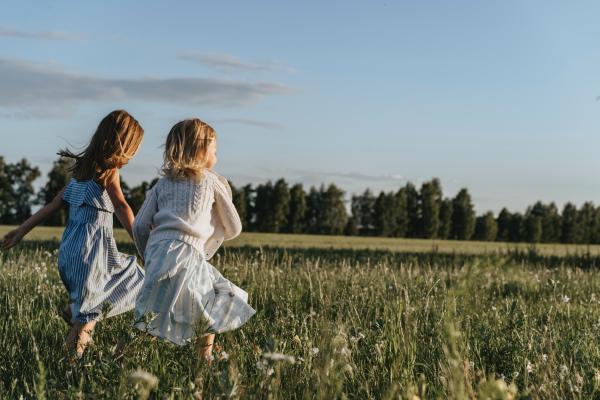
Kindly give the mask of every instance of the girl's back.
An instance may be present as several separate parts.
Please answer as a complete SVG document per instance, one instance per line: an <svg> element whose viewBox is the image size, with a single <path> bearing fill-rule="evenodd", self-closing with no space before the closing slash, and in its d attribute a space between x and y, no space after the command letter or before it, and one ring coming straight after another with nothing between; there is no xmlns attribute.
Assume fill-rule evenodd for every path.
<svg viewBox="0 0 600 400"><path fill-rule="evenodd" d="M64 201L68 204L69 212L69 216L66 231L80 224L96 224L103 227L112 228L114 208L106 190L99 184L93 180L78 181L73 177L65 189L63 197Z"/></svg>
<svg viewBox="0 0 600 400"><path fill-rule="evenodd" d="M173 239L184 241L202 251L203 246L215 231L213 204L224 186L218 184L219 180L217 174L207 169L200 178L194 179L175 179L163 176L152 189L148 195L152 201L146 202L137 217L141 219L147 214L152 220L147 222L152 225L152 229L149 233L149 242L153 243L160 240ZM154 208L153 210L149 210L145 207Z"/></svg>

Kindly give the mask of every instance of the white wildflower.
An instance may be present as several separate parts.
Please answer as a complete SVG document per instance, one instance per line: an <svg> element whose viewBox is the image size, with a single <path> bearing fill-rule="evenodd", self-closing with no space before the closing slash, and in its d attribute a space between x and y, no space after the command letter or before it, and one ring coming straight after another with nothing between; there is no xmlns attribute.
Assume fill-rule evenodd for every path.
<svg viewBox="0 0 600 400"><path fill-rule="evenodd" d="M295 363L295 359L294 357L279 353L263 353L262 356L264 358L273 361L284 361L293 364Z"/></svg>
<svg viewBox="0 0 600 400"><path fill-rule="evenodd" d="M319 352L319 348L315 347L314 346L311 350L311 354L314 355L318 354Z"/></svg>
<svg viewBox="0 0 600 400"><path fill-rule="evenodd" d="M529 361L527 361L527 363L526 368L528 373L532 373L534 369L533 364Z"/></svg>
<svg viewBox="0 0 600 400"><path fill-rule="evenodd" d="M354 344L358 343L361 340L365 338L365 335L361 333L359 333L356 337L352 336L350 338L350 342Z"/></svg>
<svg viewBox="0 0 600 400"><path fill-rule="evenodd" d="M542 359L545 363L548 359L548 355L547 354L544 354L542 355Z"/></svg>
<svg viewBox="0 0 600 400"><path fill-rule="evenodd" d="M350 356L350 352L348 348L345 346L340 349L340 354L347 357L348 356Z"/></svg>
<svg viewBox="0 0 600 400"><path fill-rule="evenodd" d="M256 364L256 368L259 370L264 370L268 364L269 363L265 360L258 360Z"/></svg>
<svg viewBox="0 0 600 400"><path fill-rule="evenodd" d="M584 382L584 378L578 373L576 373L575 376L575 380L577 384L579 387L583 386ZM577 389L579 389L578 387Z"/></svg>
<svg viewBox="0 0 600 400"><path fill-rule="evenodd" d="M571 300L569 296L565 295L564 294L561 298L561 300L563 303L567 303Z"/></svg>
<svg viewBox="0 0 600 400"><path fill-rule="evenodd" d="M563 378L568 374L569 370L567 366L563 364L560 367L560 377Z"/></svg>

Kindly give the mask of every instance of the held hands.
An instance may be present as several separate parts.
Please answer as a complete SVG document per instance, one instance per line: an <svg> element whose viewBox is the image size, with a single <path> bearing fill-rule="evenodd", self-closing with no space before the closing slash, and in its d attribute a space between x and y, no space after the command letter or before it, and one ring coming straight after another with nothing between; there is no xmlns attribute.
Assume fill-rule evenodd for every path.
<svg viewBox="0 0 600 400"><path fill-rule="evenodd" d="M3 250L7 250L17 245L22 239L24 235L23 234L18 227L5 235L2 241L1 248Z"/></svg>

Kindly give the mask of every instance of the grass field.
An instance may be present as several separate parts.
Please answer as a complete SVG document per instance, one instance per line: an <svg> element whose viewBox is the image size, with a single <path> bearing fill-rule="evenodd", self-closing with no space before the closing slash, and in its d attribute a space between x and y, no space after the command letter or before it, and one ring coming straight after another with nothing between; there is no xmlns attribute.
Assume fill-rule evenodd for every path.
<svg viewBox="0 0 600 400"><path fill-rule="evenodd" d="M451 247L451 242L440 243L436 251L427 250L426 241L366 239L315 237L292 235L244 235L213 258L212 263L234 282L248 291L256 314L242 329L216 337L221 348L212 367L201 364L190 346L179 348L144 336L131 329L132 313L98 323L94 344L82 361L71 365L60 345L68 329L55 311L68 300L56 271L57 240L41 240L61 231L39 229L19 247L0 255L0 354L4 355L0 368L0 398L150 398L365 399L486 398L581 399L600 398L600 276L598 251L560 246L539 249L495 247L474 243L466 250ZM131 254L135 248L125 241L120 249Z"/></svg>
<svg viewBox="0 0 600 400"><path fill-rule="evenodd" d="M517 251L529 251L533 249L540 254L557 256L586 254L600 255L600 245L591 245L537 244L533 246L529 244L519 243L460 241L393 238L336 236L322 235L252 233L243 233L237 238L224 244L231 247L249 246L258 247L288 248L355 249L385 250L397 252L427 252L469 254L504 254ZM29 240L60 240L64 228L47 227L37 227L25 238ZM119 242L131 243L131 239L123 229L115 229L115 236ZM13 227L0 225L0 238Z"/></svg>

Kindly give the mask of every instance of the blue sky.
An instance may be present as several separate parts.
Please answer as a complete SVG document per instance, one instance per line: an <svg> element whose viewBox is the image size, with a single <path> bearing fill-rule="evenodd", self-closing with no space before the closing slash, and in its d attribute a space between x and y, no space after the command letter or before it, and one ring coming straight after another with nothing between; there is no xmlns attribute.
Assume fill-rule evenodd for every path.
<svg viewBox="0 0 600 400"><path fill-rule="evenodd" d="M308 185L335 182L351 194L369 187L375 191L396 189L408 180L418 185L433 177L441 178L446 195L453 195L462 187L469 187L479 212L507 207L518 211L537 200L581 203L589 199L599 204L600 94L600 2L507 1L503 2L441 1L219 2L42 2L6 1L0 16L0 154L12 162L25 156L46 173L60 147L84 145L103 116L114 108L127 108L143 125L147 134L138 155L121 173L130 185L154 177L161 161L161 145L171 125L183 118L197 116L211 123L219 134L219 171L238 185L281 177Z"/></svg>

